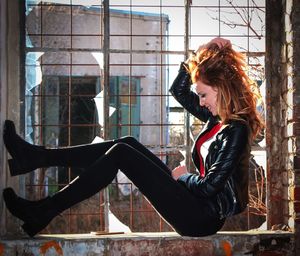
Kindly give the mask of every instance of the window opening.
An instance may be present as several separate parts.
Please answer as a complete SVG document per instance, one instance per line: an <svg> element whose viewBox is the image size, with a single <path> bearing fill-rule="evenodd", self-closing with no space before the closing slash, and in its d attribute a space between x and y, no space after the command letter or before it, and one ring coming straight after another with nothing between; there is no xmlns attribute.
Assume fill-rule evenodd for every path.
<svg viewBox="0 0 300 256"><path fill-rule="evenodd" d="M235 48L247 54L251 77L264 87L264 29L265 1L257 0L171 1L167 0L143 1L128 0L124 1L109 0L109 13L104 13L102 1L58 0L39 1L26 0L26 50L25 131L27 142L55 147L71 146L101 140L105 121L109 123L109 134L111 139L126 135L134 136L164 161L172 169L188 157L190 148L186 146L186 140L191 147L193 138L203 125L190 116L185 116L184 111L170 95L168 89L177 73L179 63L184 60L189 51L217 36L222 36L231 40ZM170 231L171 229L157 214L136 188L120 172L115 183L109 186L110 214L118 219L133 231ZM265 214L265 153L263 140L253 148L253 159L250 170L250 207L245 214L228 221L225 229L234 230L256 228L264 222ZM64 213L60 220L54 220L45 232L88 232L92 230L104 230L104 222L103 191ZM81 169L52 167L38 171L26 176L26 197L37 198L53 193L69 182L80 173ZM110 20L109 71L109 116L103 116L103 67L104 15L109 15ZM184 30L187 23L189 30ZM189 120L190 126L184 125Z"/></svg>

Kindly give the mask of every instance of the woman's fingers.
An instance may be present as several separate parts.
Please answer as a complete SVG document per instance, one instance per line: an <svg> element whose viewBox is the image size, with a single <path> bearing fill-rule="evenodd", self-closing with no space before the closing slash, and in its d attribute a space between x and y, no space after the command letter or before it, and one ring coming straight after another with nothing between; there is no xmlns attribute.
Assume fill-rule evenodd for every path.
<svg viewBox="0 0 300 256"><path fill-rule="evenodd" d="M211 44L217 44L219 48L221 48L227 46L231 47L232 45L231 46L231 41L227 39L219 37L212 39L208 44L208 45Z"/></svg>

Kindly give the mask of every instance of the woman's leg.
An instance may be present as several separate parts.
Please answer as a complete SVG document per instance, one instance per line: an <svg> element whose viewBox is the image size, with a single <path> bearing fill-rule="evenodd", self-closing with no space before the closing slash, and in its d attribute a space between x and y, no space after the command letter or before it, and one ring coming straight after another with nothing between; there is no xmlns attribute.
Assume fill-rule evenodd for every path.
<svg viewBox="0 0 300 256"><path fill-rule="evenodd" d="M4 127L4 132L3 136L5 145L12 157L9 161L10 169L12 176L29 172L37 168L54 166L80 167L85 168L92 164L110 148L117 143L122 142L127 144L139 151L153 161L163 169L169 173L169 169L162 161L143 145L134 138L129 136L114 140L107 141L100 143L91 144L55 149L47 149L44 147L30 144L24 140L18 135L16 134L15 127L12 121L6 120Z"/></svg>
<svg viewBox="0 0 300 256"><path fill-rule="evenodd" d="M18 202L12 194L4 195L4 199L9 210L16 216L25 222L23 228L28 234L32 236L46 227L51 220L62 211L90 197L111 183L119 169L123 171L149 200L164 219L174 227L179 234L197 236L210 234L216 232L221 225L216 219L211 223L212 218L207 210L208 206L205 202L201 203L193 196L181 185L177 182L164 170L153 161L129 145L124 143L117 143L98 159L94 164L89 167L71 183L46 201L36 207L27 207L22 203Z"/></svg>

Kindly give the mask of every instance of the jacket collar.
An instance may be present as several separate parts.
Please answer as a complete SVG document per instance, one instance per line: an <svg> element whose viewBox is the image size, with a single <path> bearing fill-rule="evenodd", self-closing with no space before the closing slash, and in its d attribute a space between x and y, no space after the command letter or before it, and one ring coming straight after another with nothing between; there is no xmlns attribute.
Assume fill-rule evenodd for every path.
<svg viewBox="0 0 300 256"><path fill-rule="evenodd" d="M211 116L208 120L205 125L201 131L198 136L199 137L211 129L220 121L219 117L215 116Z"/></svg>
<svg viewBox="0 0 300 256"><path fill-rule="evenodd" d="M221 119L217 116L210 116L210 118L208 120L205 124L203 128L194 141L194 144L192 148L192 152L194 152L194 150L196 143L200 137L204 135L204 134L212 129L220 120Z"/></svg>

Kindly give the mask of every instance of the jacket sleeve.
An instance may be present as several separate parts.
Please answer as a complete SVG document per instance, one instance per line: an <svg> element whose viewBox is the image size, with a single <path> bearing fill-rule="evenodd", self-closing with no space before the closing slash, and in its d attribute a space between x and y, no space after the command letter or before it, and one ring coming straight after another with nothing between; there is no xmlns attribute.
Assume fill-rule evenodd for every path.
<svg viewBox="0 0 300 256"><path fill-rule="evenodd" d="M186 63L182 62L177 76L174 81L169 91L174 97L186 110L197 118L204 122L206 122L211 115L212 115L210 111L206 108L205 107L201 107L199 103L199 96L190 89L191 85L192 84L190 75L187 70Z"/></svg>
<svg viewBox="0 0 300 256"><path fill-rule="evenodd" d="M211 166L209 170L207 170L207 175L203 178L196 174L186 174L178 178L178 182L179 182L185 186L194 194L199 197L206 198L211 197L215 195L223 189L228 179L231 175L236 169L243 153L247 149L248 139L248 129L245 123L237 126L230 125L224 129L229 129L224 135L221 147L218 151L218 155L215 162Z"/></svg>

